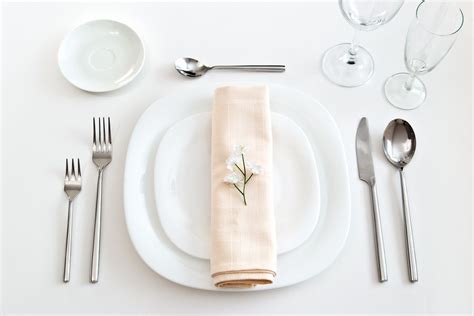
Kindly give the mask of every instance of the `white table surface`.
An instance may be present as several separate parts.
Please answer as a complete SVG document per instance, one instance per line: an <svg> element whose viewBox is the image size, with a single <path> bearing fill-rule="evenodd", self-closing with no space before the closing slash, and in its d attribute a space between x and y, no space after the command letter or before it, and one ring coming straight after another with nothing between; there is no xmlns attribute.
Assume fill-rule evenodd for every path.
<svg viewBox="0 0 474 316"><path fill-rule="evenodd" d="M466 22L456 44L445 60L431 73L422 78L428 89L427 103L415 111L404 112L389 106L382 93L383 82L391 74L404 70L403 49L407 27L414 14L415 2L407 2L393 21L376 31L361 34L360 41L374 56L377 70L369 83L356 89L340 88L328 82L320 71L320 58L329 46L352 39L352 29L343 18L335 1L313 3L208 4L162 3L16 3L5 4L3 8L2 131L3 150L2 215L2 310L7 313L60 312L93 313L114 312L245 312L398 313L471 312L472 248L471 182L472 142L472 4L463 1ZM293 287L255 293L219 293L194 290L171 283L150 270L134 250L125 225L122 197L124 160L130 135L139 116L153 101L170 93L195 85L197 81L181 78L173 68L174 59L186 55L199 57L210 63L286 63L288 72L281 74L210 73L198 82L218 83L230 79L279 83L300 89L320 101L334 117L341 131L349 164L352 205L352 220L347 244L334 264L320 275ZM131 25L143 38L148 52L144 70L136 80L123 89L108 94L91 94L76 89L64 79L57 68L56 55L60 42L67 32L82 22L99 18L117 19ZM396 116L408 119L417 133L418 147L414 160L406 170L416 241L420 279L417 284L409 284L407 277L398 174L383 158L381 139L385 125ZM95 198L96 171L90 159L91 118L98 115L112 116L113 121L114 159L105 174L101 282L94 285L88 283ZM370 124L390 279L386 284L377 283L370 203L368 187L358 179L354 146L356 127L361 116L367 116ZM61 283L67 206L63 188L64 158L79 156L83 162L83 189L76 203L72 281L67 285Z"/></svg>

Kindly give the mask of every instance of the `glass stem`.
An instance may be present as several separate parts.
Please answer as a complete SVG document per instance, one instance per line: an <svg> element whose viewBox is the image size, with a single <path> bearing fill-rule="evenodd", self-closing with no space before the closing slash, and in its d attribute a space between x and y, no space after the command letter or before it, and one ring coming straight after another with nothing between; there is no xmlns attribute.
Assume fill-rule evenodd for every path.
<svg viewBox="0 0 474 316"><path fill-rule="evenodd" d="M358 47L359 47L358 42L358 38L359 30L355 30L355 32L347 55L347 59L346 63L352 65L354 65L356 62Z"/></svg>
<svg viewBox="0 0 474 316"><path fill-rule="evenodd" d="M410 73L409 77L405 83L405 88L408 92L409 91L412 89L414 80L415 78L415 74L414 72L410 72Z"/></svg>
<svg viewBox="0 0 474 316"><path fill-rule="evenodd" d="M353 38L351 42L351 46L349 50L349 54L355 56L357 53L358 48L359 44L358 38L359 32L359 30L355 30Z"/></svg>

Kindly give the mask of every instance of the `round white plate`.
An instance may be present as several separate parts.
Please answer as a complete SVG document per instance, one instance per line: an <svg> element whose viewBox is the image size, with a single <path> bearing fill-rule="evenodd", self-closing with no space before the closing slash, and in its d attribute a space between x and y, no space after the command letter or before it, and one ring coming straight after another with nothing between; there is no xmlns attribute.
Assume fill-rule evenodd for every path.
<svg viewBox="0 0 474 316"><path fill-rule="evenodd" d="M121 23L110 20L94 20L81 25L69 33L63 41L58 52L58 64L63 75L70 83L83 90L93 92L103 92L115 90L125 85L134 79L142 69L145 56L143 43L137 34L129 27Z"/></svg>
<svg viewBox="0 0 474 316"><path fill-rule="evenodd" d="M192 256L182 251L171 242L164 231L157 214L154 196L154 173L155 155L160 142L167 129L175 123L191 115L211 110L215 85L199 85L193 89L181 91L177 94L159 99L144 112L135 127L129 143L124 174L124 201L125 217L131 240L140 256L153 270L169 280L182 285L199 289L224 291L214 286L211 279L209 261ZM320 214L315 230L307 240L299 247L278 257L277 277L272 285L258 286L247 290L264 290L291 285L315 276L329 266L341 251L348 235L351 215L348 170L343 145L339 131L333 119L326 109L309 96L295 90L277 85L269 85L271 111L283 114L292 120L303 130L309 141L315 156L321 189Z"/></svg>
<svg viewBox="0 0 474 316"><path fill-rule="evenodd" d="M211 112L206 112L189 116L170 127L160 142L155 161L155 199L161 224L168 237L179 249L198 258L209 259L210 255L211 231L210 219L211 201ZM273 152L274 206L275 211L278 254L282 254L298 247L311 235L316 225L319 214L320 189L315 159L310 143L302 130L292 120L278 113L272 113Z"/></svg>

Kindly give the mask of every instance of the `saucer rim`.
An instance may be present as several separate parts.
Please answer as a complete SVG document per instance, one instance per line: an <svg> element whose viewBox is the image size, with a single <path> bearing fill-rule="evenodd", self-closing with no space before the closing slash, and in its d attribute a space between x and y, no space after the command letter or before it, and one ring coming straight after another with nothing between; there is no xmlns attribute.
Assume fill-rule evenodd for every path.
<svg viewBox="0 0 474 316"><path fill-rule="evenodd" d="M146 52L144 43L142 39L136 31L125 23L116 20L110 19L94 19L80 24L75 27L70 31L66 35L62 40L59 47L57 54L57 64L60 71L64 78L71 84L77 88L84 91L95 93L109 92L114 91L121 88L125 86L135 79L141 72L144 66L145 61L146 57ZM93 23L99 23L105 22L119 24L124 27L130 30L136 37L140 45L139 46L143 54L143 56L140 61L139 66L132 76L111 88L101 88L97 89L89 88L82 86L76 82L74 82L67 76L63 70L62 64L60 60L61 53L64 48L65 42L80 28L86 25Z"/></svg>

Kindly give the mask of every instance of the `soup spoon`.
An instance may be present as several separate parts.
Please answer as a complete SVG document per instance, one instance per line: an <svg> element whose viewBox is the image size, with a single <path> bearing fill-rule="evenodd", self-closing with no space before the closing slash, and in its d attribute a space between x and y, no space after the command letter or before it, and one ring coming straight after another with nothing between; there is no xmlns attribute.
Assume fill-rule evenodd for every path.
<svg viewBox="0 0 474 316"><path fill-rule="evenodd" d="M222 65L208 66L193 58L186 57L184 58L178 58L175 63L175 67L178 72L182 75L188 77L199 77L203 75L208 71L213 69L232 70L257 71L256 72L285 72L285 65Z"/></svg>
<svg viewBox="0 0 474 316"><path fill-rule="evenodd" d="M389 162L398 168L400 174L403 208L403 213L405 224L406 243L409 272L409 278L411 282L418 282L418 272L416 260L414 240L408 198L404 169L412 159L414 155L416 147L416 139L414 131L407 121L400 119L395 119L390 122L384 131L383 140L384 153Z"/></svg>

